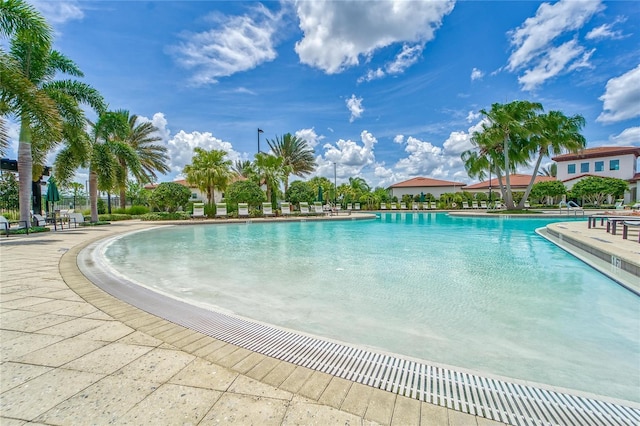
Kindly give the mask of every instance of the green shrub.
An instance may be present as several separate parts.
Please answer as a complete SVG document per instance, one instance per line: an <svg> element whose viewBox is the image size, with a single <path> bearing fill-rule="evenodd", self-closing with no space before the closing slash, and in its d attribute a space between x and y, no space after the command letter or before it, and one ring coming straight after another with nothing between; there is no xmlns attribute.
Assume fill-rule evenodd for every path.
<svg viewBox="0 0 640 426"><path fill-rule="evenodd" d="M102 214L98 216L98 220L101 221L117 221L128 220L132 219L132 216L127 214Z"/></svg>
<svg viewBox="0 0 640 426"><path fill-rule="evenodd" d="M189 202L191 195L190 189L184 186L174 182L165 182L158 185L158 187L154 189L149 201L155 209L168 212L176 212L181 207L186 208Z"/></svg>
<svg viewBox="0 0 640 426"><path fill-rule="evenodd" d="M127 208L127 213L134 216L142 215L148 213L149 213L150 209L146 206L136 205L137 206L133 206L128 209Z"/></svg>
<svg viewBox="0 0 640 426"><path fill-rule="evenodd" d="M105 214L106 212L106 204L104 200L100 198L97 201L97 206L98 214Z"/></svg>
<svg viewBox="0 0 640 426"><path fill-rule="evenodd" d="M186 212L151 212L153 213L148 213L140 216L140 219L144 221L154 221L175 220L186 220L190 218L190 214Z"/></svg>

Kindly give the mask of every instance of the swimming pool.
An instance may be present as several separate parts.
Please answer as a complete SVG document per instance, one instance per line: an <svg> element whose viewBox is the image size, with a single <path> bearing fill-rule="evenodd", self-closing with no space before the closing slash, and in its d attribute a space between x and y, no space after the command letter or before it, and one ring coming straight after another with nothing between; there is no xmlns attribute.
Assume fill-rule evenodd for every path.
<svg viewBox="0 0 640 426"><path fill-rule="evenodd" d="M455 218L433 213L389 214L376 221L271 223L267 224L173 227L124 236L108 245L106 256L115 270L149 287L198 304L206 304L264 322L374 348L483 372L580 390L635 401L640 401L638 372L640 307L639 298L535 234L533 230L548 223L549 219Z"/></svg>

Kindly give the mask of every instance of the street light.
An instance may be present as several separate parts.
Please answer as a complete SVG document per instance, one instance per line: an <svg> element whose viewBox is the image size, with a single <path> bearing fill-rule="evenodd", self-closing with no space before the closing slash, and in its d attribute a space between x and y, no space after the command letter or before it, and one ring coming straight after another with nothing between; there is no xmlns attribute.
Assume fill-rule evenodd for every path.
<svg viewBox="0 0 640 426"><path fill-rule="evenodd" d="M259 128L257 130L258 146L258 153L262 152L260 150L260 134L265 132Z"/></svg>
<svg viewBox="0 0 640 426"><path fill-rule="evenodd" d="M334 164L334 204L337 208L337 164L335 161Z"/></svg>

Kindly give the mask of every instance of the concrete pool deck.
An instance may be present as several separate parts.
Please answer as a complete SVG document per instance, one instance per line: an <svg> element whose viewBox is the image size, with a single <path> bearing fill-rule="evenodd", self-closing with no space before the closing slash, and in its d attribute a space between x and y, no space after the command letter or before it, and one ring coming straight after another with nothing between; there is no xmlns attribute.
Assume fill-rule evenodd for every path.
<svg viewBox="0 0 640 426"><path fill-rule="evenodd" d="M43 424L174 424L179 423L202 424L353 424L494 425L498 423L356 383L254 353L166 321L113 298L87 281L77 270L76 257L81 248L93 241L123 232L146 228L158 224L129 221L98 227L89 227L20 236L2 237L0 241L0 337L2 344L0 371L0 423L8 425L32 422ZM591 230L600 235L603 230Z"/></svg>

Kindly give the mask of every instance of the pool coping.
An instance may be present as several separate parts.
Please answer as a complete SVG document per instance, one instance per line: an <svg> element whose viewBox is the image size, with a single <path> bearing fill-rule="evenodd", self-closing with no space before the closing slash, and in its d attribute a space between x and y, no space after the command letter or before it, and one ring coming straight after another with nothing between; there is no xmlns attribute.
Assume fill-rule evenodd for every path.
<svg viewBox="0 0 640 426"><path fill-rule="evenodd" d="M245 349L297 365L405 396L485 418L512 424L537 424L542 421L552 424L563 424L573 417L576 421L606 424L629 420L640 421L640 404L554 387L480 375L461 369L448 367L347 345L251 321L221 313L202 310L196 313L192 305L186 304L178 310L175 299L162 300L157 293L145 293L119 280L113 281L109 275L95 271L94 259L87 255L86 248L97 247L99 241L86 243L76 254L79 267L92 283L117 298L164 319ZM137 297L131 298L131 292L138 293Z"/></svg>

